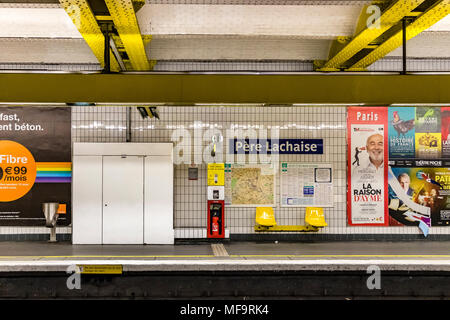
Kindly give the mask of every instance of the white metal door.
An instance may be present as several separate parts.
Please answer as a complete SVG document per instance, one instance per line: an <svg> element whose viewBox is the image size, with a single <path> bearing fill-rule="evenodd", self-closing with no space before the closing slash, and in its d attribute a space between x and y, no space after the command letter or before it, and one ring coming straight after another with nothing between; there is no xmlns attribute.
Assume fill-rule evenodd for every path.
<svg viewBox="0 0 450 320"><path fill-rule="evenodd" d="M73 189L72 234L72 244L102 244L102 156L73 156L73 181L72 185Z"/></svg>
<svg viewBox="0 0 450 320"><path fill-rule="evenodd" d="M145 197L146 201L144 219L145 232L144 233L144 242L147 244L174 244L173 215L173 164L171 156L148 156L145 160L145 169L146 173L145 182Z"/></svg>
<svg viewBox="0 0 450 320"><path fill-rule="evenodd" d="M103 156L103 244L143 244L143 214L144 158L141 156Z"/></svg>

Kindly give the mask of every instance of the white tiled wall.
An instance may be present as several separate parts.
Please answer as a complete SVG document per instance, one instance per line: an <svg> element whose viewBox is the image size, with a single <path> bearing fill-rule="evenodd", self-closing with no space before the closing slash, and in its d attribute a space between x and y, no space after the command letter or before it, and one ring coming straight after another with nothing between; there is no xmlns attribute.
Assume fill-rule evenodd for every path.
<svg viewBox="0 0 450 320"><path fill-rule="evenodd" d="M172 142L172 134L175 128L186 128L193 138L194 125L207 129L215 127L224 130L233 127L247 128L251 126L257 126L265 128L279 127L280 138L324 138L324 155L280 155L280 161L301 162L321 162L334 163L334 207L323 209L329 226L319 232L326 234L420 234L417 227L347 227L346 206L346 108L341 106L198 106L190 107L158 107L160 119L142 119L136 109L132 109L132 142ZM199 176L197 181L188 180L187 170L188 164L175 165L174 216L174 225L178 229L177 236L185 238L196 237L198 229L206 227L206 163L199 166ZM125 142L125 120L126 108L118 107L73 107L73 140L79 142ZM245 234L254 233L255 208L234 208L226 207L226 226L232 234ZM279 179L277 179L276 197L278 206L274 209L278 224L304 224L304 208L279 208ZM432 227L429 234L450 234L450 228L442 227ZM202 146L206 146L209 142L205 141Z"/></svg>
<svg viewBox="0 0 450 320"><path fill-rule="evenodd" d="M231 107L184 107L160 108L161 120L141 120L138 115L134 120L133 141L142 142L157 142L170 141L172 130L167 128L177 127L192 128L194 123L199 124L206 129L214 127L219 128L223 131L232 127L248 128L255 125L264 128L280 127L280 138L323 138L326 151L324 155L286 155L280 156L280 161L329 162L333 162L336 182L335 191L336 206L325 210L328 219L332 225L338 226L342 216L345 212L345 152L345 119L345 108L321 107L317 109L310 107L298 108L278 106L269 107L241 106ZM189 181L187 175L188 164L175 166L175 224L176 228L185 227L206 227L206 164L199 165L199 179L195 181ZM232 234L241 233L253 233L255 214L255 208L234 208L226 207L226 226ZM285 208L277 207L275 211L278 224L302 224L304 220L304 209L298 208ZM279 204L279 180L277 176L276 200ZM154 124L154 129L142 129L149 123ZM206 141L202 145L205 146L210 142ZM189 129L193 137L193 129Z"/></svg>
<svg viewBox="0 0 450 320"><path fill-rule="evenodd" d="M1 235L30 234L50 234L50 229L45 227L22 227L2 226L4 227L0 227L0 233ZM71 234L71 227L57 227L57 231L56 229L57 234Z"/></svg>
<svg viewBox="0 0 450 320"><path fill-rule="evenodd" d="M346 203L346 108L341 106L212 106L158 107L160 119L142 119L136 109L132 107L132 142L172 142L172 134L175 128L186 128L193 138L194 124L205 129L213 127L223 130L233 127L246 128L253 126L266 128L279 127L280 138L324 138L324 155L281 155L279 160L291 162L321 162L334 163L334 207L324 209L326 219L328 226L319 232L323 234L420 234L417 227L347 227ZM195 238L202 234L206 226L206 163L199 166L199 180L188 180L187 164L175 165L174 216L174 225L177 230L176 235L180 238ZM72 141L77 142L126 142L126 107L72 107ZM234 208L226 207L226 228L233 234L249 234L254 233L255 208ZM278 206L274 209L278 224L304 224L304 208L282 208ZM25 227L0 227L0 234L48 233L47 228ZM429 234L450 234L450 227L432 227ZM277 178L276 199L279 205L279 179ZM70 233L70 227L59 228L59 233ZM204 146L210 142L204 141Z"/></svg>

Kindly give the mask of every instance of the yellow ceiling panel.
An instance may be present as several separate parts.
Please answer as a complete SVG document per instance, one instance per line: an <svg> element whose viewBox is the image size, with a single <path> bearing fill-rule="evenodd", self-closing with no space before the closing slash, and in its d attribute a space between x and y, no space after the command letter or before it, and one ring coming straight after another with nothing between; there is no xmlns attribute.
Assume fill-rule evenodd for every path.
<svg viewBox="0 0 450 320"><path fill-rule="evenodd" d="M406 39L408 40L414 37L430 27L445 17L450 14L450 0L441 0L434 5L422 14L418 16L418 18L406 27ZM352 65L347 71L354 71L363 70L376 61L382 58L389 53L402 45L402 37L403 39L402 31L400 30L387 40L367 55L357 62Z"/></svg>
<svg viewBox="0 0 450 320"><path fill-rule="evenodd" d="M398 0L385 10L378 19L375 19L372 24L375 27L367 27L358 34L345 46L322 66L318 71L332 71L337 70L347 61L360 51L365 48L374 40L400 21L403 17L409 13L422 3L425 0ZM366 6L363 10L367 10Z"/></svg>
<svg viewBox="0 0 450 320"><path fill-rule="evenodd" d="M136 71L143 71L150 70L150 64L147 57L144 45L137 20L132 1L130 0L104 0L107 6L113 20L115 26L118 32L128 56L133 69Z"/></svg>
<svg viewBox="0 0 450 320"><path fill-rule="evenodd" d="M102 33L94 15L87 1L88 0L59 0L61 4L85 40L98 60L102 67L104 67L104 45L105 39ZM111 71L120 71L119 65L112 52L110 52L111 58Z"/></svg>

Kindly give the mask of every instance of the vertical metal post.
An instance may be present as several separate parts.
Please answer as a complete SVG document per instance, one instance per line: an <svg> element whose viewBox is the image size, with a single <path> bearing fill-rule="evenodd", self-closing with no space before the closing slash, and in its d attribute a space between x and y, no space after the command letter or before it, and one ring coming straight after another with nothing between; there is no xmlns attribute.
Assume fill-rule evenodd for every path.
<svg viewBox="0 0 450 320"><path fill-rule="evenodd" d="M57 242L56 233L56 226L55 226L51 228L50 229L50 240L47 242Z"/></svg>
<svg viewBox="0 0 450 320"><path fill-rule="evenodd" d="M131 142L131 107L127 107L126 116L126 142Z"/></svg>
<svg viewBox="0 0 450 320"><path fill-rule="evenodd" d="M401 74L404 75L406 75L407 69L406 44L407 40L406 33L406 22L407 24L406 18L403 18L402 21L402 59L403 65Z"/></svg>
<svg viewBox="0 0 450 320"><path fill-rule="evenodd" d="M104 48L105 46L104 55L104 62L105 66L104 67L104 71L105 73L109 73L111 69L110 68L110 38L109 33L107 30L104 34L105 39L105 43Z"/></svg>
<svg viewBox="0 0 450 320"><path fill-rule="evenodd" d="M104 68L102 72L105 73L110 73L111 71L111 62L110 64L111 59L110 55L111 47L110 43L111 39L110 35L112 31L112 24L108 22L100 24L101 30L104 36Z"/></svg>

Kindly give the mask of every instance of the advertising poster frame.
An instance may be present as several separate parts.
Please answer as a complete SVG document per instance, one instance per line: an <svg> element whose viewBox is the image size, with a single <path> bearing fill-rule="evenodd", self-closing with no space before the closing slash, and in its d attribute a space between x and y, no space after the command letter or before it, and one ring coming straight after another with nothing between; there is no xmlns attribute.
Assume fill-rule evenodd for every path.
<svg viewBox="0 0 450 320"><path fill-rule="evenodd" d="M388 106L372 107L357 107L349 106L347 109L347 222L349 226L389 226L389 215L386 201L388 198L388 188L387 184L388 178ZM382 172L379 177L378 181L371 181L377 186L382 187L377 197L381 196L382 200L373 210L383 211L381 215L377 219L383 219L382 222L360 222L353 222L353 207L354 203L353 198L353 191L352 179L353 167L352 163L357 162L359 167L359 159L358 154L364 152L368 156L368 151L366 147L358 148L358 153L354 149L352 143L359 140L359 144L364 143L361 141L368 139L365 135L369 136L377 132L383 132L383 161ZM370 189L369 182L372 182L367 180L367 184L361 183L362 186ZM352 127L356 125L362 129L358 130L355 129L355 133L352 132ZM368 203L371 201L365 201Z"/></svg>
<svg viewBox="0 0 450 320"><path fill-rule="evenodd" d="M416 134L415 129L416 107L388 107L388 126L387 130L389 138L389 160L394 159L403 159L408 160L416 157L416 145L415 147Z"/></svg>
<svg viewBox="0 0 450 320"><path fill-rule="evenodd" d="M0 108L0 129L1 136L0 155L4 155L0 161L0 192L13 188L17 189L17 197L7 197L7 192L3 192L0 198L0 227L40 227L45 226L46 221L42 207L44 203L52 202L58 204L58 226L70 226L72 218L71 210L72 152L72 138L71 111L70 107L48 106L43 107L39 106L27 107L10 105ZM16 152L18 145L29 153L26 165L23 160L20 166L17 160L9 161L7 157L23 158L25 153ZM19 192L23 187L23 181L32 182L27 192Z"/></svg>

